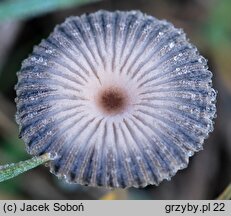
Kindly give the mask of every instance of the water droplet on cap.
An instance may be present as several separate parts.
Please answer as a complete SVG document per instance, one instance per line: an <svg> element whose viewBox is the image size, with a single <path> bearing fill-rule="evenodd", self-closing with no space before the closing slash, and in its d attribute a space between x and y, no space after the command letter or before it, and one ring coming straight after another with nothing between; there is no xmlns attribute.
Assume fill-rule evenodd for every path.
<svg viewBox="0 0 231 216"><path fill-rule="evenodd" d="M174 41L173 43L172 41L169 45L170 48L173 48L175 45Z"/></svg>

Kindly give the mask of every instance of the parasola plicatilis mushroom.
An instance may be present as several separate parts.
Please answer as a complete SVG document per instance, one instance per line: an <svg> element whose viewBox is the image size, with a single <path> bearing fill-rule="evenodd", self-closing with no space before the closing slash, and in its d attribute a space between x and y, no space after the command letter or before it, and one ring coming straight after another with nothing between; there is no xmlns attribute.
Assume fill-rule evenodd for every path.
<svg viewBox="0 0 231 216"><path fill-rule="evenodd" d="M144 187L150 184L158 185L162 180L171 178L179 170L187 167L190 156L202 149L203 141L213 129L213 120L216 110L215 104L216 94L211 82L212 74L208 69L206 60L198 52L197 48L189 43L183 31L174 27L171 23L144 14L138 11L120 12L99 11L91 14L67 18L63 24L57 26L52 34L33 49L33 53L22 63L22 67L18 74L18 82L16 86L17 96L17 121L20 126L20 137L24 140L28 152L32 155L40 155L46 153L57 155L57 158L49 163L51 172L69 182L93 186L116 187Z"/></svg>

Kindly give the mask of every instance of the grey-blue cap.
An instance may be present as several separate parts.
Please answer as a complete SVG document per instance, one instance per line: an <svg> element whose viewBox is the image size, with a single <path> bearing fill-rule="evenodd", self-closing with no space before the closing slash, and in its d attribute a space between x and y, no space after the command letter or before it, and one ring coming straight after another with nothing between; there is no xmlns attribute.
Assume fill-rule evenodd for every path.
<svg viewBox="0 0 231 216"><path fill-rule="evenodd" d="M18 73L18 82L15 88L17 95L16 99L17 109L16 119L20 127L20 137L24 140L29 154L36 155L47 153L56 154L58 158L49 163L51 172L71 183L77 183L85 185L111 187L144 187L150 184L158 185L162 180L171 178L179 170L187 167L190 156L202 149L203 141L213 129L213 120L216 114L216 92L212 87L212 74L208 69L207 60L199 54L197 48L190 43L181 29L177 29L170 23L164 20L160 20L137 11L121 12L98 11L87 15L67 18L63 24L57 26L51 35L35 47L31 55L23 61L21 69Z"/></svg>

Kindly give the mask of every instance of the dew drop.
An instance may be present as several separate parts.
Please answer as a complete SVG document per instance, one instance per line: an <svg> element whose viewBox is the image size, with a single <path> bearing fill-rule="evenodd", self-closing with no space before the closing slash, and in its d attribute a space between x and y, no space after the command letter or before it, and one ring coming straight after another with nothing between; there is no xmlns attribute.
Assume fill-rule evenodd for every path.
<svg viewBox="0 0 231 216"><path fill-rule="evenodd" d="M51 163L48 162L44 163L45 168L46 167L49 167L49 164Z"/></svg>
<svg viewBox="0 0 231 216"><path fill-rule="evenodd" d="M126 162L131 163L131 158L126 158L126 160L125 158Z"/></svg>
<svg viewBox="0 0 231 216"><path fill-rule="evenodd" d="M212 98L216 98L217 93L213 88L210 93L210 95Z"/></svg>
<svg viewBox="0 0 231 216"><path fill-rule="evenodd" d="M172 41L169 45L170 48L172 49L175 45L174 41L173 43Z"/></svg>
<svg viewBox="0 0 231 216"><path fill-rule="evenodd" d="M175 62L176 61L178 60L178 56L176 56L173 58Z"/></svg>
<svg viewBox="0 0 231 216"><path fill-rule="evenodd" d="M203 57L201 56L198 60L198 62L205 64L207 63L207 60Z"/></svg>
<svg viewBox="0 0 231 216"><path fill-rule="evenodd" d="M51 152L53 153L49 153L49 158L50 156L51 160L55 160L59 158L61 156L57 156L59 155L55 152Z"/></svg>
<svg viewBox="0 0 231 216"><path fill-rule="evenodd" d="M193 151L189 151L188 154L189 157L193 156L194 152L193 154Z"/></svg>
<svg viewBox="0 0 231 216"><path fill-rule="evenodd" d="M41 57L39 57L38 62L42 63L43 62L43 58Z"/></svg>
<svg viewBox="0 0 231 216"><path fill-rule="evenodd" d="M63 177L64 180L67 180L68 176L64 174Z"/></svg>
<svg viewBox="0 0 231 216"><path fill-rule="evenodd" d="M136 157L137 161L141 161L143 159L139 156Z"/></svg>
<svg viewBox="0 0 231 216"><path fill-rule="evenodd" d="M31 61L36 61L36 59L37 58L33 57L32 56Z"/></svg>
<svg viewBox="0 0 231 216"><path fill-rule="evenodd" d="M184 34L184 33L183 29L179 28L178 30L177 28L177 32L179 35Z"/></svg>
<svg viewBox="0 0 231 216"><path fill-rule="evenodd" d="M44 51L48 54L52 54L52 50L48 49Z"/></svg>
<svg viewBox="0 0 231 216"><path fill-rule="evenodd" d="M167 181L170 181L171 179L170 175L169 177L168 175L166 178Z"/></svg>

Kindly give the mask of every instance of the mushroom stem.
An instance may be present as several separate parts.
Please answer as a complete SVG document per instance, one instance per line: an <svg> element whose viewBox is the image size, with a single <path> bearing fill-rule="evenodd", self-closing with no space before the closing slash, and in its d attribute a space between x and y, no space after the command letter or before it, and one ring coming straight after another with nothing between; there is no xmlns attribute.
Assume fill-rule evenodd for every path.
<svg viewBox="0 0 231 216"><path fill-rule="evenodd" d="M217 198L217 200L230 200L231 198L231 182L225 189Z"/></svg>
<svg viewBox="0 0 231 216"><path fill-rule="evenodd" d="M35 156L32 158L25 161L23 161L16 163L8 164L0 166L0 182L2 182L12 178L18 175L36 167L44 163L53 159L49 153L46 153L40 156Z"/></svg>

